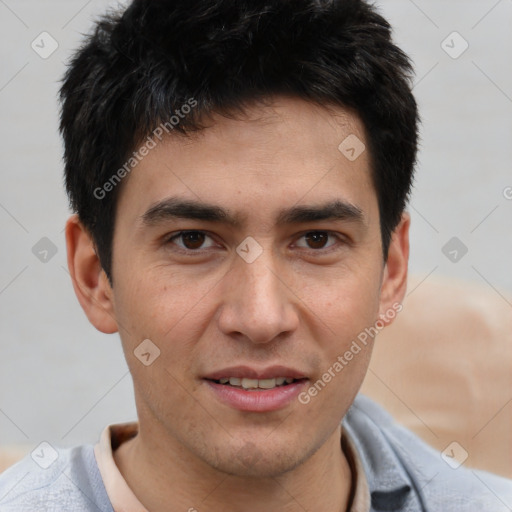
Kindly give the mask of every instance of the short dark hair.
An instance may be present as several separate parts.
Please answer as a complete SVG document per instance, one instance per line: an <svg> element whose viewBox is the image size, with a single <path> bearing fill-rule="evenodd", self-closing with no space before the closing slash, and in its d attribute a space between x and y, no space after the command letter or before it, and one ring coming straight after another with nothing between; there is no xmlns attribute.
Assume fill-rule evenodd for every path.
<svg viewBox="0 0 512 512"><path fill-rule="evenodd" d="M184 135L205 128L204 121L215 113L231 115L258 101L264 101L275 95L288 95L326 106L340 106L354 111L363 122L371 161L372 178L379 204L383 253L386 261L391 235L399 222L409 197L417 151L419 118L411 86L412 68L409 58L392 42L390 25L371 5L361 0L134 0L127 9L109 12L97 20L94 29L71 59L60 90L61 109L60 128L64 141L65 181L71 207L93 238L102 267L112 283L112 243L119 190L115 185L130 169L126 165L136 148L161 125L170 133ZM169 123L173 115L179 122Z"/></svg>

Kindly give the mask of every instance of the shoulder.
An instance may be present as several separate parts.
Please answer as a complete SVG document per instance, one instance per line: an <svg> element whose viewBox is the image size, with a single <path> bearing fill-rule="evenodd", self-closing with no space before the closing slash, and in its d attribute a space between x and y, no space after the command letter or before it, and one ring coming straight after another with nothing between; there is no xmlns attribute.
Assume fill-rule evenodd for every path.
<svg viewBox="0 0 512 512"><path fill-rule="evenodd" d="M409 430L397 424L385 410L365 396L359 394L344 421L344 426L356 446L367 473L372 500L385 499L386 492L397 492L401 489L404 502L417 503L418 510L439 511L475 511L479 510L508 511L512 508L512 480L484 471L472 469L459 464L452 457L453 451L444 455L428 445ZM415 510L405 506L399 510Z"/></svg>
<svg viewBox="0 0 512 512"><path fill-rule="evenodd" d="M32 512L36 510L44 510L50 512L58 512L71 510L112 512L112 508L108 499L96 462L93 445L84 445L71 448L55 448L46 443L40 446L30 454L0 475L0 512Z"/></svg>

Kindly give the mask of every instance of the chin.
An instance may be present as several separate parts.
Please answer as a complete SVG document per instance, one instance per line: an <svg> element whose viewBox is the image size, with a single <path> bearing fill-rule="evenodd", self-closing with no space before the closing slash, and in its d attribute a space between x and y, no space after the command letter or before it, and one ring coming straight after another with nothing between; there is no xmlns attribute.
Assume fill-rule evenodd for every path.
<svg viewBox="0 0 512 512"><path fill-rule="evenodd" d="M251 441L244 442L239 447L231 445L219 448L214 460L207 460L211 457L204 457L205 462L217 470L232 476L241 477L253 477L264 479L273 479L293 470L308 458L312 454L303 452L305 446L300 446L300 450L294 450L292 443L286 443L281 447L270 444L266 439L257 444Z"/></svg>

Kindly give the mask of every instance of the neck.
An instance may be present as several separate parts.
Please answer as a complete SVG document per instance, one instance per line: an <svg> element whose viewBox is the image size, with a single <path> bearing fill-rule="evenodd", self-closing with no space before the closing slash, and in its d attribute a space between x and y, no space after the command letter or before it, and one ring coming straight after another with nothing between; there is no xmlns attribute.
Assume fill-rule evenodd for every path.
<svg viewBox="0 0 512 512"><path fill-rule="evenodd" d="M145 508L154 512L196 511L223 512L227 509L234 512L247 511L249 503L251 512L266 512L270 510L280 510L286 512L302 512L306 510L333 512L343 512L347 510L352 480L350 468L341 447L341 430L339 426L323 445L305 462L282 475L266 478L260 478L232 475L221 472L197 459L181 445L170 440L162 447L161 437L147 436L142 428L136 437L122 444L114 453L114 461L129 486ZM159 439L158 443L151 442L152 439Z"/></svg>

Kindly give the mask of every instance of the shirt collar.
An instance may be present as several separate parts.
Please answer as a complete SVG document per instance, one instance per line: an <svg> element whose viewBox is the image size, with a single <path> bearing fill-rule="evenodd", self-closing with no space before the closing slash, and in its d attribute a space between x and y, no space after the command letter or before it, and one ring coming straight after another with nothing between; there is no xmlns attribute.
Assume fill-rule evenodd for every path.
<svg viewBox="0 0 512 512"><path fill-rule="evenodd" d="M370 496L369 489L364 467L355 445L350 435L342 428L341 446L351 470L352 478L352 495L348 510L350 512L370 512Z"/></svg>
<svg viewBox="0 0 512 512"><path fill-rule="evenodd" d="M411 502L415 500L415 493L410 492L414 486L402 461L391 445L385 434L383 429L376 425L368 415L359 413L357 400L348 411L343 421L343 428L350 437L361 459L367 479L373 508L384 511L398 511L409 509ZM418 502L419 510L423 510Z"/></svg>
<svg viewBox="0 0 512 512"><path fill-rule="evenodd" d="M137 435L138 431L138 422L132 422L130 423L111 425L107 426L103 431L99 441L94 447L94 451L98 467L108 496L113 508L114 512L148 512L146 508L142 505L128 485L115 463L113 452L119 445Z"/></svg>

